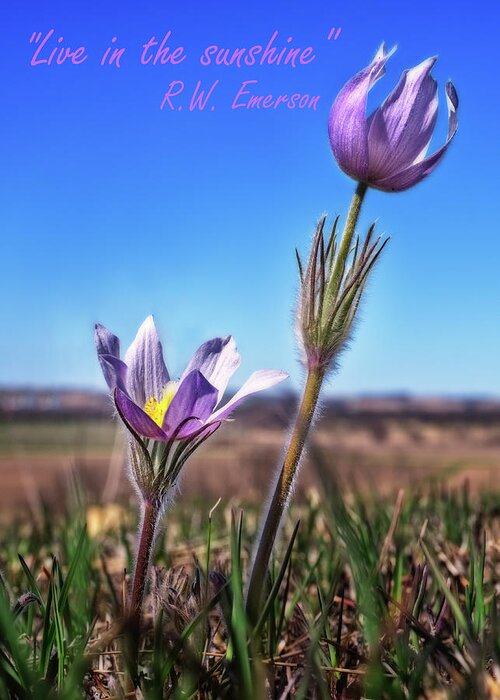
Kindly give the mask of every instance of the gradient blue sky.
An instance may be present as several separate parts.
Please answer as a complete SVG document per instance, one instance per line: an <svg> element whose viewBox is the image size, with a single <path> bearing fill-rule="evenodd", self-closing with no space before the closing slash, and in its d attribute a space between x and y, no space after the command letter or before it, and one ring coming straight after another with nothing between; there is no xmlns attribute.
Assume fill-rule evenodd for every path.
<svg viewBox="0 0 500 700"><path fill-rule="evenodd" d="M402 70L433 54L440 55L434 73L440 84L441 112L434 147L444 140L446 128L444 82L452 77L461 99L458 136L438 170L422 185L396 196L370 191L362 215L363 228L377 218L379 230L393 237L373 279L354 344L330 390L339 393L406 390L417 393L500 394L500 260L498 172L500 157L498 130L498 2L379 1L329 2L316 0L128 1L114 2L23 2L2 4L0 147L0 220L2 237L0 383L103 387L92 345L93 321L100 320L128 342L145 315L155 313L171 370L179 372L198 343L213 335L233 333L244 359L240 377L259 367L274 366L290 371L295 388L300 380L292 323L296 284L294 245L305 253L317 217L324 211L345 213L354 185L338 169L330 153L326 127L329 104L345 81L370 60L382 39L399 47L373 94L373 105L391 89ZM232 48L265 43L276 29L281 39L314 46L317 60L303 67L201 68L197 60L202 48L213 43ZM317 111L230 110L229 106L242 80L257 79L262 93L302 92L321 95ZM31 67L30 34L52 28L67 46L86 45L90 58L80 66ZM182 79L191 89L199 78L208 84L220 78L214 111L160 112L159 103L171 80ZM185 46L189 58L179 66L139 66L140 47L153 34L161 37L170 28L173 42ZM113 35L127 49L120 69L99 67L99 58ZM326 40L332 26L343 28L338 41Z"/></svg>

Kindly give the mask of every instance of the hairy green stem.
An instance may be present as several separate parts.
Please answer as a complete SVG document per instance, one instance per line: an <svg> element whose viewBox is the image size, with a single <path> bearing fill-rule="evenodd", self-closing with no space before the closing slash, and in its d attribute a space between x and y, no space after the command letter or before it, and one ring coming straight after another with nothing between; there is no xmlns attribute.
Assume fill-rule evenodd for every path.
<svg viewBox="0 0 500 700"><path fill-rule="evenodd" d="M341 284L355 231L364 198L368 187L366 183L359 182L352 198L346 222L338 249L333 273L331 277L328 289L328 294L332 302L334 303Z"/></svg>
<svg viewBox="0 0 500 700"><path fill-rule="evenodd" d="M316 367L309 370L306 383L290 441L268 510L260 536L249 579L247 598L247 612L250 620L254 625L258 618L260 610L263 587L265 583L269 562L277 533L279 529L282 517L288 502L301 456L313 418L324 376L324 370Z"/></svg>
<svg viewBox="0 0 500 700"><path fill-rule="evenodd" d="M339 252L339 257L346 258L348 254L355 231L361 208L368 187L367 183L359 182L357 186L351 202L347 220L344 229Z"/></svg>
<svg viewBox="0 0 500 700"><path fill-rule="evenodd" d="M247 598L247 613L251 623L255 624L259 616L268 567L277 534L291 494L303 451L313 419L327 367L309 366L305 386L288 447L283 462L256 546L248 581ZM366 184L358 183L350 208L337 255L337 264L344 266L348 256L362 204L367 188Z"/></svg>

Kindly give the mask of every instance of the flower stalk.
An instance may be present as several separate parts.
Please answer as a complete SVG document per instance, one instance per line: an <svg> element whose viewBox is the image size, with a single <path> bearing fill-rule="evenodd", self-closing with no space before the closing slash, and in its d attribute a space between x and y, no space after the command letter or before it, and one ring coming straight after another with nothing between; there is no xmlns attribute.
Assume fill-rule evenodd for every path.
<svg viewBox="0 0 500 700"><path fill-rule="evenodd" d="M300 460L314 416L325 372L319 367L309 369L300 405L288 448L278 477L261 532L249 579L247 595L247 612L252 624L258 620L263 590L263 585L266 580L267 570L277 534L292 491Z"/></svg>
<svg viewBox="0 0 500 700"><path fill-rule="evenodd" d="M132 588L129 605L127 622L129 646L128 652L129 656L128 662L131 679L135 686L136 681L138 662L141 620L144 596L154 542L156 529L161 510L161 506L159 502L152 500L143 503L140 533L136 557Z"/></svg>
<svg viewBox="0 0 500 700"><path fill-rule="evenodd" d="M355 192L352 198L348 214L340 245L337 261L338 266L342 265L345 268L346 261L348 257L362 206L368 187L366 183L362 182L358 182ZM332 278L333 282L343 274L343 270L336 270ZM333 291L331 288L329 291L331 296Z"/></svg>
<svg viewBox="0 0 500 700"><path fill-rule="evenodd" d="M141 532L137 551L134 574L129 611L130 624L135 631L139 631L140 625L142 607L150 560L155 537L157 522L160 512L160 506L156 501L144 502L143 509L141 527Z"/></svg>
<svg viewBox="0 0 500 700"><path fill-rule="evenodd" d="M276 538L295 483L302 455L317 407L323 382L329 371L336 367L336 359L348 341L367 278L387 241L380 243L380 238L372 243L373 225L370 229L362 246L357 238L353 248L355 232L367 186L359 182L353 197L342 236L337 246L336 233L338 218L326 243L323 233L325 217L319 221L306 270L298 256L301 288L297 315L299 331L307 373L305 385L289 443L274 488L255 548L248 581L247 598L247 612L250 620L253 624L258 618L269 563Z"/></svg>

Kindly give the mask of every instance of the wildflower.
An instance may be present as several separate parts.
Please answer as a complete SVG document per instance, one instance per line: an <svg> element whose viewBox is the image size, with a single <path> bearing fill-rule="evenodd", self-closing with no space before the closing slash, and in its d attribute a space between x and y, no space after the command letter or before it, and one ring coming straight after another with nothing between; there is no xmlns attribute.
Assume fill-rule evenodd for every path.
<svg viewBox="0 0 500 700"><path fill-rule="evenodd" d="M366 113L368 92L385 72L385 64L394 51L386 52L383 43L373 61L348 81L339 93L331 108L329 118L329 137L334 156L342 170L356 180L377 189L389 192L406 190L416 184L432 172L444 155L457 130L457 118L458 98L453 84L448 82L445 89L448 108L448 135L445 143L430 156L426 156L436 123L438 106L437 85L430 72L437 58L432 57L403 73L398 84L381 105L368 117Z"/></svg>
<svg viewBox="0 0 500 700"><path fill-rule="evenodd" d="M387 53L383 44L373 61L342 88L331 108L329 118L329 138L334 155L342 170L358 181L341 237L337 240L337 220L327 241L323 236L324 218L318 224L306 270L298 257L301 284L297 314L298 333L305 359L307 375L297 414L281 467L278 471L254 550L247 590L247 611L251 620L257 621L262 600L263 585L277 534L294 487L302 455L317 408L322 386L328 371L335 368L339 354L348 343L368 276L387 242L379 238L373 243L373 225L362 244L355 234L360 212L368 187L390 192L404 190L416 184L432 172L445 153L457 130L458 97L451 81L446 86L448 109L448 135L445 144L430 156L426 157L437 119L437 86L430 73L436 58L430 58L403 74L398 85L378 109L366 117L368 92L385 71L385 64L393 51Z"/></svg>
<svg viewBox="0 0 500 700"><path fill-rule="evenodd" d="M279 370L260 370L253 373L231 400L218 408L230 379L240 364L240 357L232 336L209 340L200 346L178 381L171 380L163 358L162 346L151 315L142 324L124 359L120 360L120 343L118 338L100 324L96 325L95 337L98 357L106 381L113 394L118 414L141 449L132 455L132 467L136 482L142 494L157 496L159 489L164 491L173 484L184 461L201 442L213 433L238 405L249 395L270 387L284 380L287 375ZM166 470L166 462L169 457L174 460ZM172 452L174 442L179 448Z"/></svg>
<svg viewBox="0 0 500 700"><path fill-rule="evenodd" d="M214 433L240 402L248 396L283 381L287 376L284 372L273 370L255 371L228 403L218 408L230 379L240 364L240 357L232 337L216 338L201 345L178 381L171 380L163 358L162 346L151 315L142 324L124 359L120 359L120 340L100 324L96 325L95 338L98 357L106 381L113 394L117 411L129 432L129 459L133 481L137 487L141 498L141 521L126 628L126 654L133 684L137 682L139 638L143 599L149 570L152 549L163 510L174 490L181 469L187 459L207 437Z"/></svg>

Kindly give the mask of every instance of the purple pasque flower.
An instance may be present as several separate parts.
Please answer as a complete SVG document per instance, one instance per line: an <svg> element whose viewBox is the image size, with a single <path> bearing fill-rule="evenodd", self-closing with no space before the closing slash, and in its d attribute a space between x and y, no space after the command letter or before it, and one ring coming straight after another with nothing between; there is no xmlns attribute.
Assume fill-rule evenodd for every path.
<svg viewBox="0 0 500 700"><path fill-rule="evenodd" d="M178 381L171 380L163 358L162 346L151 315L140 327L134 340L125 355L124 360L120 360L120 343L118 338L100 324L96 324L95 337L98 357L106 382L113 393L118 411L128 428L133 430L140 437L166 443L174 441L188 441L200 436L207 436L216 430L224 419L249 395L271 387L284 380L288 375L280 370L261 370L254 372L235 395L224 406L218 407L230 379L241 362L233 337L215 338L202 344L192 358Z"/></svg>
<svg viewBox="0 0 500 700"><path fill-rule="evenodd" d="M333 153L341 169L355 179L377 189L390 192L401 191L413 186L432 172L442 158L457 130L457 118L458 98L453 84L449 81L445 87L448 109L448 134L445 144L429 156L426 155L435 127L438 107L437 84L430 72L437 58L428 58L416 67L404 71L397 86L371 115L367 116L367 100L370 89L385 72L385 64L394 51L387 52L383 44L372 62L348 81L339 93L331 108L329 116L329 136Z"/></svg>

